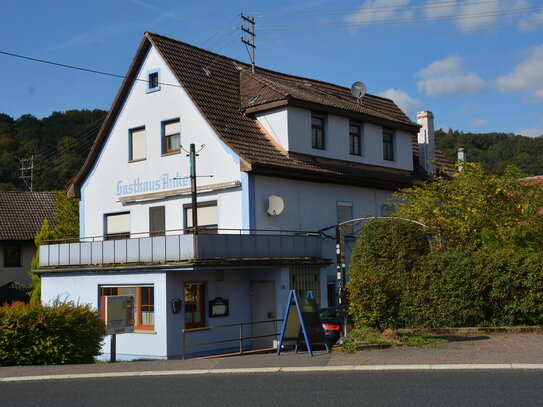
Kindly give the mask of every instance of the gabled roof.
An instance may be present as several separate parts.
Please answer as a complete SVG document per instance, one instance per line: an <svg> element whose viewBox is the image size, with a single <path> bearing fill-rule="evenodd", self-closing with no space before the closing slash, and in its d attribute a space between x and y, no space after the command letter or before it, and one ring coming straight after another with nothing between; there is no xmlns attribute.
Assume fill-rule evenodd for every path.
<svg viewBox="0 0 543 407"><path fill-rule="evenodd" d="M8 192L2 191L0 194L0 240L33 240L35 235L41 228L44 219L47 218L53 227L53 217L55 198L55 192L30 192L20 191Z"/></svg>
<svg viewBox="0 0 543 407"><path fill-rule="evenodd" d="M370 95L365 95L359 105L350 95L349 89L328 83L284 74L263 69L257 67L255 74L251 73L247 64L156 34L146 32L124 81L84 164L68 191L71 196L79 196L81 185L90 171L132 85L142 62L151 46L155 47L188 95L221 140L231 148L241 158L241 169L250 173L309 179L315 181L362 185L390 189L408 186L413 180L414 174L408 171L389 169L337 160L324 161L312 156L302 156L285 151L265 130L251 113L251 110L265 109L270 102L304 106L345 115L408 131L415 135L420 127L408 119L405 115L391 100ZM253 107L249 102L255 98Z"/></svg>

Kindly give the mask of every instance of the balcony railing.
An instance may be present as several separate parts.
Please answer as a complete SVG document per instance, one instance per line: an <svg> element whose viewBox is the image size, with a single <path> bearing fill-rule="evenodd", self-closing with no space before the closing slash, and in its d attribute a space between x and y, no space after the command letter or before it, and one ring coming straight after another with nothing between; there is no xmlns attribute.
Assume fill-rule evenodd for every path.
<svg viewBox="0 0 543 407"><path fill-rule="evenodd" d="M322 240L318 234L310 232L288 231L259 231L220 229L218 234L200 233L196 235L185 234L181 231L165 231L162 236L149 236L149 233L137 235L133 234L128 239L108 240L102 237L81 238L76 241L50 241L40 247L40 267L81 266L112 264L121 265L143 263L184 262L182 261L229 259L235 260L244 259L311 258L322 258Z"/></svg>

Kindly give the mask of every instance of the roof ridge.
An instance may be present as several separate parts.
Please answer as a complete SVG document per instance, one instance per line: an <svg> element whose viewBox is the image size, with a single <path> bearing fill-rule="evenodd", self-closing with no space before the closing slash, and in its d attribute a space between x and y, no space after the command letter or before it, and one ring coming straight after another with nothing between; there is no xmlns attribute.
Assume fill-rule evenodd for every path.
<svg viewBox="0 0 543 407"><path fill-rule="evenodd" d="M160 37L172 41L183 44L185 46L202 51L207 53L230 61L236 64L240 64L242 68L250 72L251 65L245 62L200 47L160 34L147 31L146 30L145 35ZM285 73L280 71L262 67L260 66L255 66L255 69L270 73L278 74L290 78L300 80L306 80L327 85L345 90L349 90L348 87L340 85L334 83L313 78ZM365 95L372 97L392 101L392 99L373 94L368 93ZM256 72L252 75L259 77L258 72Z"/></svg>

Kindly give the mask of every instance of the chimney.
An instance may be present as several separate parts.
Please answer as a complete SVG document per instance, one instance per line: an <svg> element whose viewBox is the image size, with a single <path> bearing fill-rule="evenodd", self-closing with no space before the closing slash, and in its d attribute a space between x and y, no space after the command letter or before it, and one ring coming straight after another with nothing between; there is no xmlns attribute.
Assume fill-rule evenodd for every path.
<svg viewBox="0 0 543 407"><path fill-rule="evenodd" d="M463 171L467 158L466 153L464 148L458 148L457 158L458 162L458 171L461 172Z"/></svg>
<svg viewBox="0 0 543 407"><path fill-rule="evenodd" d="M434 123L434 117L431 111L422 111L417 113L417 123L422 126L418 134L419 160L420 164L424 167L427 173L432 174L436 174L435 155L435 146Z"/></svg>

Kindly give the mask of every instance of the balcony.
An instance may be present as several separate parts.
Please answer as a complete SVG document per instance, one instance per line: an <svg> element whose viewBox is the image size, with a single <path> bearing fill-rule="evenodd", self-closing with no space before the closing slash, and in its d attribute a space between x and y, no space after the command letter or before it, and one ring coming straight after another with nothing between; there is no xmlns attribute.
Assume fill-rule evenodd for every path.
<svg viewBox="0 0 543 407"><path fill-rule="evenodd" d="M106 240L102 237L82 238L76 242L62 241L52 241L40 246L40 267L47 268L111 265L125 266L140 264L157 264L182 262L186 263L227 261L302 260L322 261L322 239L317 233L303 232L228 230L220 230L218 234L183 234L183 231L167 231L161 236L149 236L148 232L140 237L133 234L130 238L115 240Z"/></svg>

